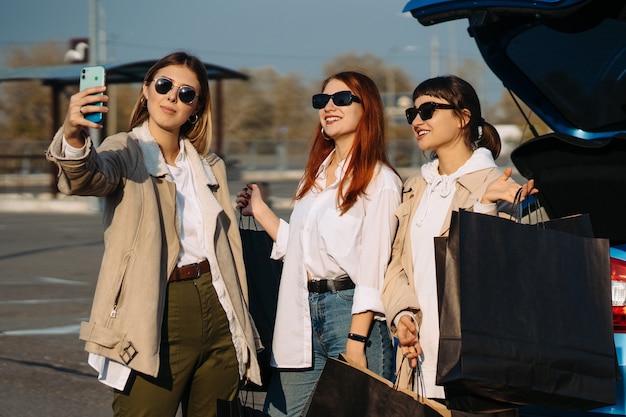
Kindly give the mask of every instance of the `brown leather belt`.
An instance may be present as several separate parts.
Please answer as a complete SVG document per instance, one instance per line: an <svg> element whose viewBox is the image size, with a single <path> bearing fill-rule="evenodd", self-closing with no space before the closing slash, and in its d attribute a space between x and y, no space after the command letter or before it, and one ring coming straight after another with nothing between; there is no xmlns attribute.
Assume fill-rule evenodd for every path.
<svg viewBox="0 0 626 417"><path fill-rule="evenodd" d="M331 291L339 291L351 289L355 288L355 283L347 276L334 279L309 280L307 284L308 291L312 293L323 293Z"/></svg>
<svg viewBox="0 0 626 417"><path fill-rule="evenodd" d="M195 263L181 266L174 269L169 277L168 281L173 282L196 279L200 277L201 275L210 271L208 260L206 259L198 263Z"/></svg>

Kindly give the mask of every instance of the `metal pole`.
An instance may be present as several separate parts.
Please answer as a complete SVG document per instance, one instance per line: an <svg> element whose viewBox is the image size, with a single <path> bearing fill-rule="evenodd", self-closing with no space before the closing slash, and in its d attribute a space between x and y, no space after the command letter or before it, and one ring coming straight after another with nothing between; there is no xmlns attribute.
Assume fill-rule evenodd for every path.
<svg viewBox="0 0 626 417"><path fill-rule="evenodd" d="M98 41L97 37L98 33L98 25L97 12L98 7L97 0L90 0L89 3L89 60L90 65L96 65L98 61Z"/></svg>
<svg viewBox="0 0 626 417"><path fill-rule="evenodd" d="M440 60L439 52L440 54L439 47L438 30L434 27L431 37L431 72L430 76L435 77L439 75L439 58Z"/></svg>

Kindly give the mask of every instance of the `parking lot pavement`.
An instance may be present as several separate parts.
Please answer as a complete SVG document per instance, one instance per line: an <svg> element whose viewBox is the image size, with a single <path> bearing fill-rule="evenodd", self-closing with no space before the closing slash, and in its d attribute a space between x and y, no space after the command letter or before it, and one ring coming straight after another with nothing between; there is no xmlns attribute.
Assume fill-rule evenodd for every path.
<svg viewBox="0 0 626 417"><path fill-rule="evenodd" d="M56 214L0 213L0 417L71 416L111 416L111 390L96 381L95 374L86 362L87 355L78 339L78 325L88 317L103 247L100 214Z"/></svg>
<svg viewBox="0 0 626 417"><path fill-rule="evenodd" d="M0 417L100 417L111 416L112 391L96 380L96 374L87 363L87 355L78 336L79 323L88 318L103 250L103 231L100 212L74 213L14 213L0 212ZM254 399L257 407L262 405L264 393L255 393Z"/></svg>

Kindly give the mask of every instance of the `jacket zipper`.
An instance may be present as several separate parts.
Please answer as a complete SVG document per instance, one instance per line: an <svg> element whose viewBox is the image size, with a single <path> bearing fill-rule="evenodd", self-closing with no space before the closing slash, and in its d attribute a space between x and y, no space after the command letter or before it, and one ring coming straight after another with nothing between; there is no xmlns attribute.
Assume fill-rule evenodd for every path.
<svg viewBox="0 0 626 417"><path fill-rule="evenodd" d="M118 289L113 305L113 307L110 313L110 317L112 318L116 318L117 314L118 303L121 295L124 280L122 280Z"/></svg>

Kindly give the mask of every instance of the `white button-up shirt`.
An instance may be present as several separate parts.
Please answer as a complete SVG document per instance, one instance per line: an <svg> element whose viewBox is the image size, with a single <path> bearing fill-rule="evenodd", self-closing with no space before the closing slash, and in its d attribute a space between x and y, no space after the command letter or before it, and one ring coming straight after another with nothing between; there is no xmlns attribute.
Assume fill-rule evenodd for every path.
<svg viewBox="0 0 626 417"><path fill-rule="evenodd" d="M391 249L397 226L395 211L401 200L402 181L389 167L379 164L366 191L344 215L340 215L337 200L339 180L345 174L346 160L340 162L335 174L337 180L326 188L326 171L332 152L320 167L317 178L318 189L312 189L306 196L295 203L289 224L281 219L271 258L284 260L278 303L272 350L272 365L281 368L304 368L312 366L312 328L308 301L307 274L313 279L333 279L348 275L356 285L352 310L352 314L373 311L379 320L384 318L384 310L381 297L384 275L390 258Z"/></svg>
<svg viewBox="0 0 626 417"><path fill-rule="evenodd" d="M167 165L171 178L176 185L176 207L180 220L179 230L181 243L181 250L177 264L179 266L196 263L204 259L206 251L202 244L204 240L203 232L204 228L201 210L198 199L196 195L195 186L190 163L185 152L185 147L182 139L179 146L180 151L175 160L176 166Z"/></svg>

